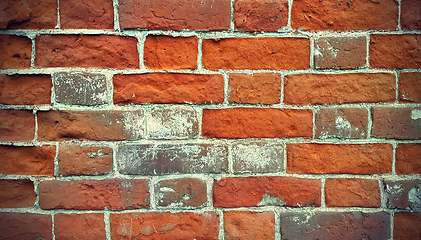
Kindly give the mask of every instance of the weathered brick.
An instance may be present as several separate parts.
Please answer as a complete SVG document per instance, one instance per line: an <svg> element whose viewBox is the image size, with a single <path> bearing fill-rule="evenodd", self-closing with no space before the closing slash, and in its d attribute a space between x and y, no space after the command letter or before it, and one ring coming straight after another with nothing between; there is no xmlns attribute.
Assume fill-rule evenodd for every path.
<svg viewBox="0 0 421 240"><path fill-rule="evenodd" d="M401 23L402 29L415 30L421 30L421 2L417 0L402 0L401 3Z"/></svg>
<svg viewBox="0 0 421 240"><path fill-rule="evenodd" d="M230 91L230 101L237 103L264 104L275 104L280 102L281 82L281 77L279 74L267 73L255 73L251 75L234 73L230 75L229 83Z"/></svg>
<svg viewBox="0 0 421 240"><path fill-rule="evenodd" d="M196 111L192 107L186 106L171 106L173 107L159 108L153 108L147 118L147 122L148 138L157 139L182 139L195 138L199 133L199 120Z"/></svg>
<svg viewBox="0 0 421 240"><path fill-rule="evenodd" d="M62 29L114 29L114 15L113 2L108 0L82 1L64 0L60 0L60 25Z"/></svg>
<svg viewBox="0 0 421 240"><path fill-rule="evenodd" d="M325 104L342 103L361 103L394 102L396 98L395 88L396 86L396 80L394 74L384 73L353 73L349 74L304 74L285 76L284 101L285 104L304 105Z"/></svg>
<svg viewBox="0 0 421 240"><path fill-rule="evenodd" d="M182 179L165 180L158 182L155 188L156 198L159 206L170 207L171 209L176 208L192 208L203 207L205 202L207 201L207 189L206 184L203 180L199 179L191 178L180 178Z"/></svg>
<svg viewBox="0 0 421 240"><path fill-rule="evenodd" d="M66 176L77 175L101 175L106 173L112 170L112 165L113 159L112 152L113 154L112 148L103 146L82 146L74 144L72 145L64 145L60 147L58 156L59 162L59 169L60 175Z"/></svg>
<svg viewBox="0 0 421 240"><path fill-rule="evenodd" d="M420 229L421 221L421 216L419 213L401 212L395 212L394 216L393 237L394 240L400 240L417 239L421 239L421 227Z"/></svg>
<svg viewBox="0 0 421 240"><path fill-rule="evenodd" d="M99 240L106 239L104 217L104 213L89 213L85 214L56 214L54 217L54 233L56 239L86 239Z"/></svg>
<svg viewBox="0 0 421 240"><path fill-rule="evenodd" d="M224 223L225 239L233 239L252 240L259 239L264 240L275 239L275 217L273 212L259 212L237 211L225 211L224 214Z"/></svg>
<svg viewBox="0 0 421 240"><path fill-rule="evenodd" d="M180 0L176 1L158 0L142 0L138 1L132 0L121 0L119 3L119 14L120 26L125 29L132 29L136 28L154 30L174 30L178 31L186 29L191 30L228 30L230 25L230 0Z"/></svg>
<svg viewBox="0 0 421 240"><path fill-rule="evenodd" d="M139 55L137 49L137 39L133 37L129 37L106 35L41 35L36 37L35 42L36 47L35 66L38 67L83 67L87 68L91 67L102 68L139 68Z"/></svg>
<svg viewBox="0 0 421 240"><path fill-rule="evenodd" d="M109 179L100 181L91 180L77 181L44 181L39 184L39 195L40 207L43 209L68 209L91 210L101 210L105 208L114 210L127 209L149 208L149 192L147 180L133 180Z"/></svg>
<svg viewBox="0 0 421 240"><path fill-rule="evenodd" d="M365 66L366 62L367 47L366 42L367 41L365 36L358 37L329 37L319 38L315 40L315 48L316 54L314 55L314 59L315 67L323 69L331 68L344 69L352 69L359 68Z"/></svg>
<svg viewBox="0 0 421 240"><path fill-rule="evenodd" d="M306 110L280 109L268 108L233 108L229 109L204 109L202 120L202 136L209 138L271 138L298 137L311 138L313 134L312 129L313 125L312 120L312 110Z"/></svg>
<svg viewBox="0 0 421 240"><path fill-rule="evenodd" d="M218 239L219 227L219 215L214 212L205 212L201 214L190 212L173 213L167 212L148 212L144 213L135 213L113 214L110 215L111 230L111 238L114 239Z"/></svg>
<svg viewBox="0 0 421 240"><path fill-rule="evenodd" d="M403 108L389 107L373 107L372 110L373 121L372 132L372 136L378 138L410 139L421 139L421 108L419 107L410 108L410 107Z"/></svg>
<svg viewBox="0 0 421 240"><path fill-rule="evenodd" d="M371 213L355 212L316 212L312 213L296 212L288 212L284 213L281 213L281 231L282 239L295 240L304 239L308 240L325 239L341 239L345 240L362 239L382 240L391 238L390 233L390 215L386 212L375 212Z"/></svg>
<svg viewBox="0 0 421 240"><path fill-rule="evenodd" d="M30 39L26 37L22 36L0 35L0 69L21 69L30 68L31 64L32 43Z"/></svg>
<svg viewBox="0 0 421 240"><path fill-rule="evenodd" d="M134 111L56 111L38 112L38 141L64 141L73 139L86 140L110 141L123 140L134 140L142 138L144 135L144 130L143 121L144 115L143 110L138 110Z"/></svg>
<svg viewBox="0 0 421 240"><path fill-rule="evenodd" d="M34 191L34 185L32 181L23 179L21 180L10 180L2 179L0 182L0 208L26 208L33 207L36 199L36 195Z"/></svg>
<svg viewBox="0 0 421 240"><path fill-rule="evenodd" d="M152 73L146 74L115 75L113 79L114 81L114 104L120 105L152 103L196 103L201 104L218 103L222 103L224 99L224 80L222 75L177 74L171 73Z"/></svg>
<svg viewBox="0 0 421 240"><path fill-rule="evenodd" d="M327 179L325 183L325 190L326 206L329 207L372 207L370 208L380 207L381 201L380 193L379 184L377 180L362 179L353 178L351 179Z"/></svg>
<svg viewBox="0 0 421 240"><path fill-rule="evenodd" d="M107 84L105 75L101 74L88 73L78 72L60 72L53 74L55 95L55 101L59 103L67 104L84 105L99 105L107 103Z"/></svg>
<svg viewBox="0 0 421 240"><path fill-rule="evenodd" d="M50 75L26 75L17 74L13 75L0 75L0 104L15 105L34 105L51 104L51 92L52 84Z"/></svg>
<svg viewBox="0 0 421 240"><path fill-rule="evenodd" d="M400 175L421 174L421 144L419 143L406 143L402 144L398 144L397 148L396 149L396 155L395 170L398 175Z"/></svg>
<svg viewBox="0 0 421 240"><path fill-rule="evenodd" d="M179 37L165 36L147 35L144 45L144 62L145 66L151 69L197 69L198 42L197 37Z"/></svg>
<svg viewBox="0 0 421 240"><path fill-rule="evenodd" d="M309 207L320 206L321 198L321 184L320 180L312 179L291 178L283 177L242 177L234 178L223 178L220 180L215 180L213 190L213 199L215 207L233 208L238 207L250 207L274 205L275 206L302 207L301 206Z"/></svg>
<svg viewBox="0 0 421 240"><path fill-rule="evenodd" d="M407 34L403 35L370 35L370 47L369 51L370 57L370 68L383 68L394 69L413 68L418 69L421 65L421 35L414 35Z"/></svg>
<svg viewBox="0 0 421 240"><path fill-rule="evenodd" d="M366 109L354 108L322 108L315 114L316 134L316 138L324 139L331 138L367 138L368 111Z"/></svg>
<svg viewBox="0 0 421 240"><path fill-rule="evenodd" d="M402 180L400 181L384 181L385 189L387 200L387 207L392 208L405 209L421 213L421 180Z"/></svg>
<svg viewBox="0 0 421 240"><path fill-rule="evenodd" d="M392 169L393 149L390 144L368 144L364 145L354 144L343 144L339 145L325 144L287 144L287 173L294 173L319 174L333 173L331 174L381 174L390 173Z"/></svg>
<svg viewBox="0 0 421 240"><path fill-rule="evenodd" d="M341 1L333 0L316 1L310 0L295 0L292 7L291 20L292 28L297 29L301 29L311 31L324 31L322 30L339 31L368 30L396 30L398 23L398 3L393 0L378 1L350 0L345 2Z"/></svg>
<svg viewBox="0 0 421 240"><path fill-rule="evenodd" d="M0 169L0 173L6 175L25 175L48 176L54 176L54 160L56 153L56 146L43 146L39 147L21 146L0 146L0 162L2 167Z"/></svg>
<svg viewBox="0 0 421 240"><path fill-rule="evenodd" d="M56 26L57 22L57 12L58 2L55 0L20 0L16 1L2 1L0 4L0 29L52 29Z"/></svg>
<svg viewBox="0 0 421 240"><path fill-rule="evenodd" d="M279 172L283 170L283 155L284 151L283 147L281 143L262 141L246 141L233 144L232 149L232 154L233 168L235 173L243 173L247 172L258 173L275 172Z"/></svg>
<svg viewBox="0 0 421 240"><path fill-rule="evenodd" d="M35 239L52 240L52 219L51 215L27 213L1 212L0 215L0 230L2 239Z"/></svg>
<svg viewBox="0 0 421 240"><path fill-rule="evenodd" d="M198 144L190 144L159 144L125 145L119 146L116 157L120 173L134 175L138 174L143 175L158 175L178 173L222 173L228 171L228 150L226 145L220 144L208 144L204 143Z"/></svg>
<svg viewBox="0 0 421 240"><path fill-rule="evenodd" d="M421 73L415 72L413 73L400 73L399 76L399 102L404 103L421 103L421 91L418 90L421 89Z"/></svg>
<svg viewBox="0 0 421 240"><path fill-rule="evenodd" d="M267 32L276 31L287 25L288 19L288 1L284 0L237 0L234 4L234 11L235 23L236 29L246 31L256 32L259 31L263 31Z"/></svg>
<svg viewBox="0 0 421 240"><path fill-rule="evenodd" d="M202 61L204 67L211 70L224 69L269 69L273 70L294 69L306 69L310 67L309 63L310 59L310 44L309 39L299 38L227 38L225 39L204 39L202 46Z"/></svg>
<svg viewBox="0 0 421 240"><path fill-rule="evenodd" d="M0 109L0 141L8 141L29 142L33 140L35 136L35 117L32 112L33 111L24 110Z"/></svg>

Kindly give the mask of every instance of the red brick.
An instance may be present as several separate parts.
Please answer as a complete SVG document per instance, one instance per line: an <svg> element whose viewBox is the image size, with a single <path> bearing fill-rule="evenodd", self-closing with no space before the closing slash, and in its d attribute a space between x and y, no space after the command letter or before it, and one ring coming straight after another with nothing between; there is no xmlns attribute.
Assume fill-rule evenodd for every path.
<svg viewBox="0 0 421 240"><path fill-rule="evenodd" d="M372 103L383 102L394 102L396 98L395 88L396 86L396 80L394 74L382 73L352 73L350 74L305 74L286 76L284 80L285 81L284 100L284 104L305 105L323 104L344 103L363 103L368 102Z"/></svg>
<svg viewBox="0 0 421 240"><path fill-rule="evenodd" d="M372 128L372 137L378 138L401 139L421 139L421 108L419 107L412 108L408 107L404 108L388 107L373 107L372 110L373 125Z"/></svg>
<svg viewBox="0 0 421 240"><path fill-rule="evenodd" d="M380 207L381 201L379 185L377 180L359 179L327 179L325 185L325 189L326 207L367 207L371 208Z"/></svg>
<svg viewBox="0 0 421 240"><path fill-rule="evenodd" d="M370 47L369 51L370 57L370 68L383 68L394 69L413 68L418 69L421 65L421 35L413 35L408 34L404 35L370 35Z"/></svg>
<svg viewBox="0 0 421 240"><path fill-rule="evenodd" d="M365 145L349 144L336 145L328 144L287 144L287 173L294 173L317 174L324 174L328 173L337 174L383 174L390 173L392 168L393 150L392 146L389 144L369 144Z"/></svg>
<svg viewBox="0 0 421 240"><path fill-rule="evenodd" d="M36 195L34 191L34 183L30 180L10 180L2 179L0 182L0 208L28 208L33 207L36 199Z"/></svg>
<svg viewBox="0 0 421 240"><path fill-rule="evenodd" d="M228 173L228 147L224 144L220 142L212 143L191 143L179 142L177 143L168 143L160 144L156 143L144 144L119 145L116 157L120 173L131 175L159 175L185 173Z"/></svg>
<svg viewBox="0 0 421 240"><path fill-rule="evenodd" d="M34 105L51 104L51 92L52 84L50 75L24 75L17 74L13 75L0 75L0 104L15 105Z"/></svg>
<svg viewBox="0 0 421 240"><path fill-rule="evenodd" d="M187 106L170 106L172 107L160 108L162 107L153 108L147 118L148 139L185 139L194 138L199 135L199 117L193 107Z"/></svg>
<svg viewBox="0 0 421 240"><path fill-rule="evenodd" d="M15 1L2 1L0 4L0 29L52 29L56 26L57 22L57 12L58 2L55 0L19 0Z"/></svg>
<svg viewBox="0 0 421 240"><path fill-rule="evenodd" d="M77 175L101 175L106 173L112 170L113 154L112 156L113 151L111 147L97 146L89 146L69 145L65 145L60 147L58 158L59 158L59 169L60 175L66 176Z"/></svg>
<svg viewBox="0 0 421 240"><path fill-rule="evenodd" d="M321 139L334 138L367 138L368 111L366 109L354 108L322 108L317 112L315 116L316 132L316 137Z"/></svg>
<svg viewBox="0 0 421 240"><path fill-rule="evenodd" d="M421 239L421 216L419 213L401 212L395 212L394 216L393 237L394 240L400 240L417 239Z"/></svg>
<svg viewBox="0 0 421 240"><path fill-rule="evenodd" d="M89 213L85 214L56 214L54 217L54 231L56 239L72 239L99 240L106 239L105 227L104 218L104 214L100 213Z"/></svg>
<svg viewBox="0 0 421 240"><path fill-rule="evenodd" d="M225 239L241 239L245 240L266 239L275 239L275 217L273 212L258 212L236 211L225 211L224 214L224 219Z"/></svg>
<svg viewBox="0 0 421 240"><path fill-rule="evenodd" d="M366 62L367 47L366 42L367 41L365 36L361 36L359 37L331 37L319 38L315 40L315 48L316 52L314 58L315 67L323 69L331 68L342 69L352 69L359 68L365 66Z"/></svg>
<svg viewBox="0 0 421 240"><path fill-rule="evenodd" d="M0 230L2 239L35 239L52 240L52 220L51 215L24 213L2 212L0 215Z"/></svg>
<svg viewBox="0 0 421 240"><path fill-rule="evenodd" d="M398 144L396 151L396 157L395 170L398 175L400 175L421 174L421 144L419 143L406 143L402 144Z"/></svg>
<svg viewBox="0 0 421 240"><path fill-rule="evenodd" d="M60 0L60 24L62 29L113 29L114 27L113 1L105 0L76 1L71 0Z"/></svg>
<svg viewBox="0 0 421 240"><path fill-rule="evenodd" d="M111 238L114 239L218 239L219 227L219 216L214 212L205 212L202 214L198 214L190 212L175 213L165 212L147 212L145 213L135 213L111 214L110 218L111 226Z"/></svg>
<svg viewBox="0 0 421 240"><path fill-rule="evenodd" d="M86 140L110 141L123 140L133 140L142 138L144 134L144 129L143 122L144 114L142 110L138 110L134 111L56 111L38 112L38 141L65 141L73 139Z"/></svg>
<svg viewBox="0 0 421 240"><path fill-rule="evenodd" d="M105 74L101 74L82 72L75 72L58 72L53 74L54 88L55 101L58 103L78 105L83 105L87 106L96 105L106 104L108 100L107 82Z"/></svg>
<svg viewBox="0 0 421 240"><path fill-rule="evenodd" d="M1 55L0 60L0 69L25 69L30 68L31 64L32 42L29 38L22 36L0 35L0 51Z"/></svg>
<svg viewBox="0 0 421 240"><path fill-rule="evenodd" d="M0 141L8 141L29 142L33 140L35 136L35 117L31 111L23 110L16 110L0 109Z"/></svg>
<svg viewBox="0 0 421 240"><path fill-rule="evenodd" d="M346 240L365 239L379 240L390 239L391 237L390 215L386 212L370 212L366 213L362 212L312 212L308 213L304 212L284 212L286 213L281 213L280 224L282 239L313 239L327 239L331 240L336 239Z"/></svg>
<svg viewBox="0 0 421 240"><path fill-rule="evenodd" d="M114 210L125 209L149 208L149 195L148 182L145 180L132 180L110 179L100 181L91 180L77 181L44 181L39 184L39 195L40 207L43 209L68 209L91 210L101 210L105 208Z"/></svg>
<svg viewBox="0 0 421 240"><path fill-rule="evenodd" d="M120 26L125 29L134 29L136 28L154 30L174 30L178 31L186 29L193 30L228 30L230 25L230 0L180 0L176 1L156 0L120 0L119 13Z"/></svg>
<svg viewBox="0 0 421 240"><path fill-rule="evenodd" d="M222 103L224 99L224 80L222 75L210 75L188 74L160 73L150 73L148 74L115 75L113 78L114 84L114 104L120 105L152 103L196 103L201 104L218 103Z"/></svg>
<svg viewBox="0 0 421 240"><path fill-rule="evenodd" d="M232 145L231 152L233 165L233 169L235 173L243 173L248 172L255 173L276 172L280 172L284 169L283 164L283 157L284 153L283 144L281 143L266 141L243 141L241 142L237 142Z"/></svg>
<svg viewBox="0 0 421 240"><path fill-rule="evenodd" d="M202 136L209 138L280 138L289 137L287 138L298 137L311 138L313 134L312 131L312 110L306 110L278 109L270 108L233 108L229 109L204 109L202 120Z"/></svg>
<svg viewBox="0 0 421 240"><path fill-rule="evenodd" d="M385 195L387 202L387 207L393 209L402 209L409 210L421 213L421 180L402 180L400 181L384 181Z"/></svg>
<svg viewBox="0 0 421 240"><path fill-rule="evenodd" d="M345 2L341 1L333 0L316 1L310 0L295 0L293 4L291 15L291 20L292 28L297 29L301 29L311 31L324 31L328 30L333 31L373 30L396 30L398 23L398 3L393 0L378 1L350 0Z"/></svg>
<svg viewBox="0 0 421 240"><path fill-rule="evenodd" d="M269 69L273 70L296 69L307 69L311 66L309 65L310 57L310 44L309 39L299 38L229 38L225 39L207 39L203 40L202 51L202 61L204 67L211 70L224 69Z"/></svg>
<svg viewBox="0 0 421 240"><path fill-rule="evenodd" d="M35 67L77 67L116 68L139 68L139 55L137 49L137 39L133 37L128 37L105 35L40 35L35 39L36 47Z"/></svg>
<svg viewBox="0 0 421 240"><path fill-rule="evenodd" d="M417 30L421 30L421 2L418 0L402 0L401 3L401 23L402 29Z"/></svg>
<svg viewBox="0 0 421 240"><path fill-rule="evenodd" d="M320 206L321 196L321 184L320 180L312 179L291 178L283 177L242 177L234 178L224 178L220 180L215 180L213 190L213 199L215 207L233 208L240 207L251 207L272 205L277 206L300 207L300 206L311 207Z"/></svg>
<svg viewBox="0 0 421 240"><path fill-rule="evenodd" d="M197 37L178 37L164 36L148 35L144 44L144 63L147 68L154 69L193 69L197 68L198 42Z"/></svg>
<svg viewBox="0 0 421 240"><path fill-rule="evenodd" d="M155 188L156 198L158 202L158 206L171 207L171 208L196 207L203 207L205 202L207 201L207 189L206 184L203 180L192 178L180 178L182 179L165 180L158 182Z"/></svg>
<svg viewBox="0 0 421 240"><path fill-rule="evenodd" d="M399 76L399 102L404 103L421 103L421 91L418 90L421 89L421 73L415 72L413 73L400 73Z"/></svg>
<svg viewBox="0 0 421 240"><path fill-rule="evenodd" d="M237 0L234 4L234 11L235 23L236 29L241 30L248 31L252 32L263 31L267 32L276 31L287 25L288 19L288 1L284 0Z"/></svg>
<svg viewBox="0 0 421 240"><path fill-rule="evenodd" d="M54 176L54 160L56 153L56 147L54 146L28 147L30 146L0 146L0 154L2 157L0 161L2 167L0 169L0 173L6 175L25 175L48 176Z"/></svg>
<svg viewBox="0 0 421 240"><path fill-rule="evenodd" d="M230 87L230 101L237 103L264 104L275 104L280 102L281 82L281 77L279 74L267 73L255 73L251 75L245 74L234 73L230 75L229 85Z"/></svg>

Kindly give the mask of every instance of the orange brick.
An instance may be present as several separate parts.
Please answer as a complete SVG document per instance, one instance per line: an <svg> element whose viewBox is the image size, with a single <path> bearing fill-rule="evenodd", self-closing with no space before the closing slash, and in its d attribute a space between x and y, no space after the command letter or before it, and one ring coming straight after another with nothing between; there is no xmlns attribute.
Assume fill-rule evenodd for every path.
<svg viewBox="0 0 421 240"><path fill-rule="evenodd" d="M285 76L284 104L303 105L325 104L342 103L361 103L368 102L372 103L383 102L394 102L396 98L395 88L396 86L396 80L394 74L379 73L369 74L359 73L353 74L305 74Z"/></svg>
<svg viewBox="0 0 421 240"><path fill-rule="evenodd" d="M417 72L413 72L415 73L400 73L399 76L399 102L404 103L421 103L421 73Z"/></svg>
<svg viewBox="0 0 421 240"><path fill-rule="evenodd" d="M269 240L275 238L275 215L271 212L259 212L237 211L225 211L224 214L224 221L225 239L236 239L249 240L262 239Z"/></svg>
<svg viewBox="0 0 421 240"><path fill-rule="evenodd" d="M151 69L193 69L197 68L198 42L197 37L180 37L162 36L148 35L144 44L144 62L145 66Z"/></svg>
<svg viewBox="0 0 421 240"><path fill-rule="evenodd" d="M369 51L370 57L370 67L373 68L400 69L409 68L417 69L421 67L421 35L416 35L407 34L403 35L370 35L370 47Z"/></svg>
<svg viewBox="0 0 421 240"><path fill-rule="evenodd" d="M35 136L35 117L31 111L24 110L0 109L0 141L8 141L29 142L33 140Z"/></svg>
<svg viewBox="0 0 421 240"><path fill-rule="evenodd" d="M50 75L25 75L18 74L14 75L0 75L0 104L17 105L32 105L51 104L51 93L52 83Z"/></svg>
<svg viewBox="0 0 421 240"><path fill-rule="evenodd" d="M1 54L0 63L0 69L25 69L30 68L31 64L32 42L29 38L22 36L0 35L0 50Z"/></svg>
<svg viewBox="0 0 421 240"><path fill-rule="evenodd" d="M0 182L0 208L26 208L33 207L35 203L36 197L34 190L34 185L32 181L23 179L19 180L10 180L2 179Z"/></svg>
<svg viewBox="0 0 421 240"><path fill-rule="evenodd" d="M383 174L390 173L392 169L393 149L390 144L368 144L364 145L350 144L333 145L331 144L287 144L287 173L294 173L317 174L324 174L328 173L337 174Z"/></svg>
<svg viewBox="0 0 421 240"><path fill-rule="evenodd" d="M421 144L419 143L406 143L402 144L398 144L397 148L396 149L396 157L395 170L398 175L400 175L421 174Z"/></svg>
<svg viewBox="0 0 421 240"><path fill-rule="evenodd" d="M54 231L56 239L86 239L99 240L106 239L105 227L104 218L104 213L71 214L60 214L62 213L54 215Z"/></svg>
<svg viewBox="0 0 421 240"><path fill-rule="evenodd" d="M6 175L24 175L47 176L54 176L54 160L56 153L56 146L44 146L39 147L23 146L0 146L0 165L2 166L0 169L0 173Z"/></svg>
<svg viewBox="0 0 421 240"><path fill-rule="evenodd" d="M313 135L312 130L313 126L312 119L312 110L306 110L278 109L268 108L233 108L229 109L204 109L202 120L202 136L209 138L271 138L298 137L311 138Z"/></svg>
<svg viewBox="0 0 421 240"><path fill-rule="evenodd" d="M419 213L415 212L411 213L412 212L397 212L394 214L393 239L396 240L421 239L421 216Z"/></svg>
<svg viewBox="0 0 421 240"><path fill-rule="evenodd" d="M281 81L281 77L279 74L265 73L255 73L252 75L234 73L230 75L229 83L230 89L230 101L237 103L264 104L275 104L280 102Z"/></svg>
<svg viewBox="0 0 421 240"><path fill-rule="evenodd" d="M20 213L10 212L2 212L0 215L0 230L2 239L37 239L52 240L52 219L51 215L47 214Z"/></svg>
<svg viewBox="0 0 421 240"><path fill-rule="evenodd" d="M62 29L114 29L114 15L113 2L108 0L81 1L65 0L60 0L60 25Z"/></svg>
<svg viewBox="0 0 421 240"><path fill-rule="evenodd" d="M309 39L299 38L229 38L225 39L207 39L203 40L202 51L203 53L202 58L203 66L208 69L212 70L223 69L269 69L273 70L294 69L306 69L310 67L309 63L310 59L310 44Z"/></svg>
<svg viewBox="0 0 421 240"><path fill-rule="evenodd" d="M325 185L325 190L326 206L331 207L367 207L371 208L380 207L381 201L379 185L377 180L357 179L327 179Z"/></svg>
<svg viewBox="0 0 421 240"><path fill-rule="evenodd" d="M320 180L312 179L293 178L283 177L232 177L230 178L223 178L220 180L215 180L213 190L213 199L215 207L227 208L246 207L268 206L272 205L277 206L300 207L301 206L320 206L321 196L321 184Z"/></svg>

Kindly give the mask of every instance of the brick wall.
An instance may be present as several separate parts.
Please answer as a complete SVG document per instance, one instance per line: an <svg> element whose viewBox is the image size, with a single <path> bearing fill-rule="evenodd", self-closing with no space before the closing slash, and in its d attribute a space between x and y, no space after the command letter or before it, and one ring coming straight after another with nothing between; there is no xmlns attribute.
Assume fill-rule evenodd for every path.
<svg viewBox="0 0 421 240"><path fill-rule="evenodd" d="M346 1L330 0L97 0L83 1L61 0L20 0L0 2L0 239L421 239L421 0Z"/></svg>

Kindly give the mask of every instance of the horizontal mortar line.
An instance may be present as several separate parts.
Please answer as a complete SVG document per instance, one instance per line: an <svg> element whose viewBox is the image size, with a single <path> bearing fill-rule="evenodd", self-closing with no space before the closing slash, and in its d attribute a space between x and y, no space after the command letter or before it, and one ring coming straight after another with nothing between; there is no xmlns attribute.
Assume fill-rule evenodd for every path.
<svg viewBox="0 0 421 240"><path fill-rule="evenodd" d="M166 145L199 144L205 144L226 145L252 141L255 142L281 143L290 144L322 144L343 145L347 144L351 145L366 144L380 144L384 143L389 144L417 143L421 143L421 139L405 139L401 140L397 139L382 139L378 138L362 139L341 139L337 138L331 139L315 139L293 138L244 138L234 139L212 138L198 138L194 139L149 139L127 140L116 141L96 140L77 140L77 139L66 141L47 141L25 142L0 141L0 145L9 146L11 145L16 146L55 146L56 144L60 144L60 146L67 145L96 146L113 146L117 147L124 146L151 145Z"/></svg>
<svg viewBox="0 0 421 240"><path fill-rule="evenodd" d="M273 32L258 32L232 31L228 30L224 31L194 30L184 30L180 31L168 30L129 29L122 29L117 31L113 29L35 29L18 29L14 30L0 30L0 35L8 35L35 36L48 34L53 35L78 35L82 34L87 35L105 35L128 36L138 36L139 34L143 34L176 36L201 36L206 39L225 38L242 38L285 37L308 37L313 36L317 37L328 36L344 36L369 34L376 35L386 35L421 34L421 30L365 30L343 31L307 31L299 29L283 29Z"/></svg>
<svg viewBox="0 0 421 240"><path fill-rule="evenodd" d="M382 212L387 212L389 213L394 212L394 209L382 208L375 208L353 207L290 207L284 206L286 207L280 206L263 206L261 207L249 207L227 208L214 208L217 209L225 211L223 212L230 211L244 211L263 212L272 211L282 213L292 212L297 213L302 213L327 212L339 212L337 213L346 212L363 212L367 213ZM267 207L267 210L263 209Z"/></svg>

